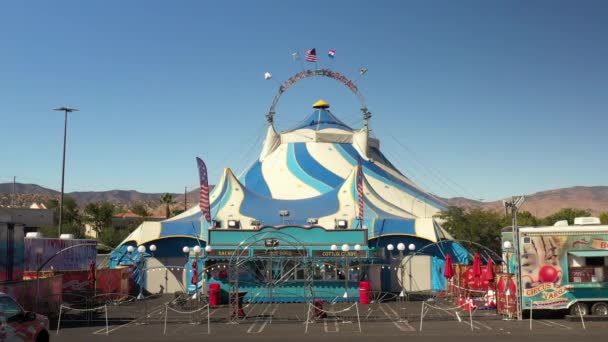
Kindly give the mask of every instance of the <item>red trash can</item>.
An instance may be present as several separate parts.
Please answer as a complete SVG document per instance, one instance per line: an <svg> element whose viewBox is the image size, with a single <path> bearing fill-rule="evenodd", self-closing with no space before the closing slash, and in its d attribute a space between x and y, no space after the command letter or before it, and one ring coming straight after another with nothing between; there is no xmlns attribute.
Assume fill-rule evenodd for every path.
<svg viewBox="0 0 608 342"><path fill-rule="evenodd" d="M370 304L370 291L371 293L370 283L367 281L361 281L360 283L359 290L360 304Z"/></svg>
<svg viewBox="0 0 608 342"><path fill-rule="evenodd" d="M313 300L314 314L315 319L320 319L327 318L327 314L323 309L323 305L324 301L319 299Z"/></svg>
<svg viewBox="0 0 608 342"><path fill-rule="evenodd" d="M210 283L209 286L209 305L211 306L215 306L220 305L220 284L216 283Z"/></svg>

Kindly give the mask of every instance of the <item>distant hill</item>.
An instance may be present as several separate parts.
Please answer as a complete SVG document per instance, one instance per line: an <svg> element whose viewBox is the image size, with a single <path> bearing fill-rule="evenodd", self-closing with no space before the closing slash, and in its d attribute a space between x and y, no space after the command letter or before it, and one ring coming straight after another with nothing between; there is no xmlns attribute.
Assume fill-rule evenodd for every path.
<svg viewBox="0 0 608 342"><path fill-rule="evenodd" d="M133 190L111 190L109 191L101 191L75 192L65 193L65 196L69 196L75 200L81 208L85 206L89 203L104 202L108 202L112 203L120 210L127 210L134 204L142 204L153 214L159 212L159 201L162 193L143 193ZM55 190L45 188L35 184L27 184L15 183L15 205L19 207L28 207L35 202L44 202L54 198L60 198L60 192ZM0 183L0 206L9 206L11 203L11 196L13 189L13 183ZM173 194L175 199L180 198L179 194Z"/></svg>
<svg viewBox="0 0 608 342"><path fill-rule="evenodd" d="M520 210L529 212L537 217L544 217L552 214L564 208L576 208L589 210L592 214L597 216L602 212L608 212L608 186L598 186L588 187L579 186L568 188L556 189L539 192L525 196L526 200ZM480 207L482 208L502 211L504 208L501 200L490 202L483 202L472 200L466 198L458 197L459 198L444 199L448 204L468 208Z"/></svg>
<svg viewBox="0 0 608 342"><path fill-rule="evenodd" d="M564 208L572 208L587 209L595 215L608 211L608 186L600 186L588 187L579 186L568 188L556 189L539 192L529 195L525 195L526 201L520 210L528 211L538 217L544 217ZM153 213L164 213L159 201L162 193L143 193L132 190L113 190L97 192L93 191L65 193L74 199L82 207L91 202L111 202L119 208L127 210L134 204L139 203L144 205ZM16 183L16 206L28 206L34 202L43 202L52 198L58 198L60 193L55 190L45 188L35 184L26 184ZM500 211L504 210L502 200L490 202L483 202L460 197L444 199L450 205L468 208L477 207ZM7 206L11 204L12 183L0 183L0 206ZM195 189L187 193L187 206L190 207L198 203L199 190ZM184 209L184 194L173 193L175 202L173 209Z"/></svg>
<svg viewBox="0 0 608 342"><path fill-rule="evenodd" d="M31 184L15 183L15 192L18 194L34 194L54 196L59 196L61 192L46 188L45 188L35 184ZM13 183L0 183L0 194L12 193L13 189Z"/></svg>

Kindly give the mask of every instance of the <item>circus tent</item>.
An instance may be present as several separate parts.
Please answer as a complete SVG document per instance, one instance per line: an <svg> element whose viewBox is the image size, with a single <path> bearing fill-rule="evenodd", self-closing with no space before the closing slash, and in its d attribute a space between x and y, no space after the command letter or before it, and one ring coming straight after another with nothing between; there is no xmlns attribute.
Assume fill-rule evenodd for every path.
<svg viewBox="0 0 608 342"><path fill-rule="evenodd" d="M396 169L380 150L380 141L369 136L368 126L356 130L346 125L330 112L328 103L320 101L314 104L314 111L295 127L278 134L273 125L269 125L263 147L259 157L240 177L235 176L230 168L225 168L221 178L210 194L212 223L201 220L200 208L196 205L180 215L161 222L146 222L129 235L122 244L130 242L138 245L165 238L178 237L205 240L206 232L210 227L227 228L230 221L242 229L254 229L261 226L306 225L316 221L315 225L334 230L338 221L348 223L338 228L368 228L369 240L389 235L408 235L433 242L452 238L433 217L446 208L443 202L422 189ZM363 183L363 221L359 220L357 183ZM361 162L363 180L356 179L359 158ZM289 216L278 215L281 211Z"/></svg>
<svg viewBox="0 0 608 342"><path fill-rule="evenodd" d="M444 240L453 240L436 219L437 214L447 207L442 201L425 191L398 170L381 152L379 139L370 136L367 119L361 128L349 127L331 112L329 104L322 100L313 105L313 111L294 127L279 133L269 119L265 140L258 159L238 177L227 167L210 194L211 223L203 219L198 204L179 215L161 222L145 222L130 234L114 252L114 260L129 246L158 244L157 256L166 264L183 263L180 246L205 245L208 240L210 230L257 230L263 227L319 227L329 231L360 229L367 231L366 242L370 248L381 248L396 242L415 243L418 248ZM444 260L432 261L437 264L436 278L441 279L440 268ZM466 252L452 251L457 263L459 254L466 258Z"/></svg>

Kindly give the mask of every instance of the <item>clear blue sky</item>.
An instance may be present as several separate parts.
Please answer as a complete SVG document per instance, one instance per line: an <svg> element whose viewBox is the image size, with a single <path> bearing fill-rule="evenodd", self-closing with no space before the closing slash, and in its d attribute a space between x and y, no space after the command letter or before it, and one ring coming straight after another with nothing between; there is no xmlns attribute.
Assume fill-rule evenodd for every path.
<svg viewBox="0 0 608 342"><path fill-rule="evenodd" d="M409 177L434 194L448 197L461 196L491 200L549 189L579 185L608 185L608 1L140 1L3 1L0 5L0 122L2 141L0 149L0 182L19 181L60 189L63 124L63 115L50 109L67 104L82 109L70 117L68 135L66 191L128 189L146 192L179 192L197 185L196 155L207 161L211 183L216 183L225 165L240 173L257 157L264 132L266 114L279 85L262 79L264 72L271 72L281 82L300 70L290 53L314 47L319 51L319 67L329 67L356 80L373 115L371 127L381 140L383 152ZM328 79L309 79L299 83L282 96L276 119L279 128L287 128L311 112L311 104L321 97L332 104L333 113L350 124L360 125L359 102L343 85ZM325 56L328 48L338 51L333 62ZM361 66L370 69L362 78L357 75Z"/></svg>

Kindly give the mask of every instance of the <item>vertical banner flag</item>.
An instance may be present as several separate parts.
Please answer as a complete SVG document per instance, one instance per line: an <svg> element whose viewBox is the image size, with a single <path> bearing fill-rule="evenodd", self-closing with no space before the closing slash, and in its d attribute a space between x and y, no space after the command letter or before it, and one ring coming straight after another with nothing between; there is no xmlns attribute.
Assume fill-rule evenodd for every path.
<svg viewBox="0 0 608 342"><path fill-rule="evenodd" d="M209 198L209 190L207 170L205 163L201 159L197 157L196 159L198 164L200 185L200 192L199 205L201 210L204 215L205 219L208 223L211 223L210 203Z"/></svg>
<svg viewBox="0 0 608 342"><path fill-rule="evenodd" d="M298 52L294 52L293 54L292 52L292 57L294 61L299 60L300 60L300 54Z"/></svg>
<svg viewBox="0 0 608 342"><path fill-rule="evenodd" d="M361 222L363 222L364 216L364 207L363 186L363 177L362 162L361 157L358 157L357 183L357 191L359 202L359 218Z"/></svg>
<svg viewBox="0 0 608 342"><path fill-rule="evenodd" d="M334 58L336 53L337 52L333 49L331 49L328 51L328 55L330 58Z"/></svg>
<svg viewBox="0 0 608 342"><path fill-rule="evenodd" d="M316 49L314 48L312 49L306 50L306 55L305 60L309 62L317 62Z"/></svg>

